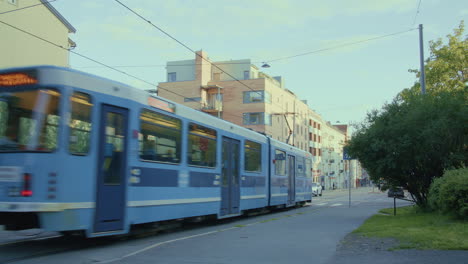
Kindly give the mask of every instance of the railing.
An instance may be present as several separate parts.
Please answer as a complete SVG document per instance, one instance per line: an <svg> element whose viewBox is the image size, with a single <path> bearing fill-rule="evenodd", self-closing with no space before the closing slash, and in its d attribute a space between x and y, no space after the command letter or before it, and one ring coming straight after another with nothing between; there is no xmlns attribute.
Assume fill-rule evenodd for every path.
<svg viewBox="0 0 468 264"><path fill-rule="evenodd" d="M222 102L217 100L213 100L212 102L207 104L203 105L201 109L207 111L223 111L223 106Z"/></svg>

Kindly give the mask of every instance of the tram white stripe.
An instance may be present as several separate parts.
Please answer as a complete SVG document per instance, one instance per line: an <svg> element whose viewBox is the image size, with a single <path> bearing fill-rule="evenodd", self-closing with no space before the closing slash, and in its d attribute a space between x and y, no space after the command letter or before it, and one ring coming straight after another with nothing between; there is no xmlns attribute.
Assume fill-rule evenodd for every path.
<svg viewBox="0 0 468 264"><path fill-rule="evenodd" d="M160 200L135 201L128 201L127 205L130 207L153 206L162 205L183 204L197 203L216 202L220 201L222 200L218 197L213 197L209 198L200 198L182 199Z"/></svg>
<svg viewBox="0 0 468 264"><path fill-rule="evenodd" d="M266 195L252 195L248 196L242 196L241 199L255 199L266 198Z"/></svg>
<svg viewBox="0 0 468 264"><path fill-rule="evenodd" d="M86 209L95 208L95 202L67 203L51 203L29 202L0 202L0 211L7 212L51 212L62 211L72 209Z"/></svg>
<svg viewBox="0 0 468 264"><path fill-rule="evenodd" d="M287 196L289 195L286 193L280 193L278 194L273 194L270 196L274 197Z"/></svg>

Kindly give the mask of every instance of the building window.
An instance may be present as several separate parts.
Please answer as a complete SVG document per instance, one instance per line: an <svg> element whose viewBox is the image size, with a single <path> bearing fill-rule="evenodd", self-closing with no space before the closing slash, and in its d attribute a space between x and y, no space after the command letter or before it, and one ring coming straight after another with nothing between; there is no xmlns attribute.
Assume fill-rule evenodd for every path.
<svg viewBox="0 0 468 264"><path fill-rule="evenodd" d="M199 102L201 101L201 97L190 97L192 98L185 97L184 100L184 102Z"/></svg>
<svg viewBox="0 0 468 264"><path fill-rule="evenodd" d="M246 80L250 79L250 71L244 71L244 80Z"/></svg>
<svg viewBox="0 0 468 264"><path fill-rule="evenodd" d="M243 103L271 103L271 95L269 92L261 90L262 91L249 91L243 92Z"/></svg>
<svg viewBox="0 0 468 264"><path fill-rule="evenodd" d="M172 72L168 73L168 82L175 82L176 80L176 72Z"/></svg>
<svg viewBox="0 0 468 264"><path fill-rule="evenodd" d="M244 145L245 151L245 171L254 172L261 172L261 146L259 143L251 142L253 141L246 140Z"/></svg>
<svg viewBox="0 0 468 264"><path fill-rule="evenodd" d="M271 114L266 114L262 112L258 113L244 113L243 116L243 124L246 125L271 125Z"/></svg>

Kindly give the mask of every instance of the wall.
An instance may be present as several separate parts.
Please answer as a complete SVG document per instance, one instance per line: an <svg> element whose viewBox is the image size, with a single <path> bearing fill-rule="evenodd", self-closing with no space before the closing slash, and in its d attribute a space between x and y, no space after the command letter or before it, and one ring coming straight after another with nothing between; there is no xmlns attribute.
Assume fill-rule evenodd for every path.
<svg viewBox="0 0 468 264"><path fill-rule="evenodd" d="M168 62L166 66L167 73L175 72L176 74L176 81L191 81L195 80L195 60L184 60L182 61L178 61ZM168 81L168 74L166 74L166 81Z"/></svg>
<svg viewBox="0 0 468 264"><path fill-rule="evenodd" d="M239 80L243 80L244 78L244 71L251 71L251 61L247 59L243 60L234 60L228 61L214 62L214 64L218 67L212 67L212 74L221 73L221 76L220 81L230 81L235 79L231 77L234 77Z"/></svg>
<svg viewBox="0 0 468 264"><path fill-rule="evenodd" d="M0 45L0 68L16 67L21 66L45 64L69 67L69 55L68 51L57 47L3 24L0 24L0 34L1 38ZM45 6L41 5L1 15L1 20L16 27L31 33L63 47L69 48L68 35L68 28L53 14L45 7ZM23 0L17 1L18 6L10 4L5 0L0 0L0 13L40 3L40 1L34 0Z"/></svg>

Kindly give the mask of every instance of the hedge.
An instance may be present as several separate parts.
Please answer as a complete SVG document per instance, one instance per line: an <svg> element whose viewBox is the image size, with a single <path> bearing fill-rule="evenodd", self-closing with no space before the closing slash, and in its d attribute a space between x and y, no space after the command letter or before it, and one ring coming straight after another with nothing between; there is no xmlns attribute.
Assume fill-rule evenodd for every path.
<svg viewBox="0 0 468 264"><path fill-rule="evenodd" d="M444 173L443 177L435 179L431 185L428 196L429 204L430 208L436 211L439 211L443 213L452 214L461 219L468 220L468 168L460 168L462 169L449 170Z"/></svg>

